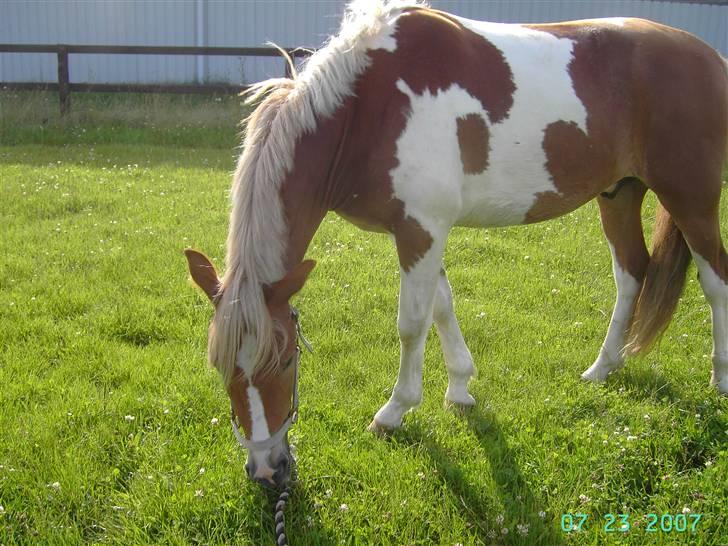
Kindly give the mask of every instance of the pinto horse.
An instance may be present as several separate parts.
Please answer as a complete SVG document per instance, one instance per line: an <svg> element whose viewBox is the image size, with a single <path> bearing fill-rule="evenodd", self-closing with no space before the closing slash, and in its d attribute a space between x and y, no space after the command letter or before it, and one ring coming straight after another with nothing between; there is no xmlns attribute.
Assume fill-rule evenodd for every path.
<svg viewBox="0 0 728 546"><path fill-rule="evenodd" d="M625 355L646 350L666 326L679 299L691 255L697 266L701 285L712 311L714 345L712 383L728 393L728 261L718 229L722 171L728 149L728 65L712 48L686 32L640 19L601 19L549 24L497 24L464 19L415 3L368 1L349 7L339 33L311 57L300 74L255 84L249 99L260 102L247 123L244 146L234 177L225 275L220 279L206 256L188 249L190 275L214 303L215 313L209 330L208 357L224 378L236 420L243 425L249 477L264 483L281 484L289 479L291 461L286 434L295 417L298 346L297 319L288 301L304 284L315 263L303 257L326 212L334 211L361 228L389 233L396 244L401 276L398 322L401 345L400 372L389 401L374 415L373 430L400 427L404 414L421 402L423 353L427 332L435 321L448 373L447 402L467 406L475 403L467 388L475 369L455 315L442 255L452 226L490 227L524 224L556 218L596 198L612 256L617 298L605 341L583 379L601 381L624 364ZM641 204L648 188L660 199L651 253L646 249L641 223Z"/></svg>

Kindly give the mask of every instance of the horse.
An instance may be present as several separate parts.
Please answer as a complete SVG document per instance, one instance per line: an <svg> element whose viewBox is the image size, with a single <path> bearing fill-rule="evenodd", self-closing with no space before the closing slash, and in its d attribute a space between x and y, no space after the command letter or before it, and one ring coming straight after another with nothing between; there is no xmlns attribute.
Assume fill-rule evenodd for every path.
<svg viewBox="0 0 728 546"><path fill-rule="evenodd" d="M598 383L623 366L626 356L648 350L666 326L681 295L690 258L697 264L700 284L712 311L713 348L711 381L722 394L728 392L728 261L718 226L722 171L728 152L728 64L717 52L691 34L653 22L634 18L597 19L548 24L500 24L470 20L413 2L376 0L349 5L339 31L291 77L267 80L252 86L247 99L257 105L247 122L242 151L234 174L225 271L221 278L205 254L187 249L190 276L215 305L208 336L208 361L219 370L231 400L233 427L248 453L246 468L249 478L274 487L290 480L292 462L286 434L296 417L300 326L289 301L302 288L315 264L304 255L324 216L331 210L362 229L389 233L396 247L400 271L399 309L400 367L391 396L374 417L370 429L384 432L401 426L404 414L421 403L423 354L428 329L436 324L448 374L445 402L465 407L476 404L467 387L476 369L453 310L453 297L442 260L448 233L453 226L486 227L527 224L559 217L596 198L612 259L617 298L605 338L594 363L581 376ZM645 246L640 207L648 189L659 199L651 251Z"/></svg>

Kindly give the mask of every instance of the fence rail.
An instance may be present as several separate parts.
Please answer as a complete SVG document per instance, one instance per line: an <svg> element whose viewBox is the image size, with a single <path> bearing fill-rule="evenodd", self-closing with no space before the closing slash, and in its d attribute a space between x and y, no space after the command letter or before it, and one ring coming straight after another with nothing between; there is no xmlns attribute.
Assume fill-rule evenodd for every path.
<svg viewBox="0 0 728 546"><path fill-rule="evenodd" d="M61 116L70 112L70 93L75 92L125 92L148 93L209 94L236 94L246 89L246 85L216 84L115 84L93 83L71 83L69 76L69 55L76 54L168 55L241 56L276 57L283 57L279 49L272 47L231 47L155 46L74 45L57 44L0 44L0 53L51 53L57 55L58 79L56 83L44 82L0 82L0 89L58 91ZM284 48L285 52L292 58L309 56L311 51L303 48ZM286 76L290 76L290 67L284 62Z"/></svg>

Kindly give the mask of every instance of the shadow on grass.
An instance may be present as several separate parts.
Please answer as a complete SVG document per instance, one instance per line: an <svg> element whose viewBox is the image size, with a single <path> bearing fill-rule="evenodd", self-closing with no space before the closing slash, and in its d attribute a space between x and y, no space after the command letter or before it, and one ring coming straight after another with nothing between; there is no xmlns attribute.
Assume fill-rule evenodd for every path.
<svg viewBox="0 0 728 546"><path fill-rule="evenodd" d="M644 401L649 400L660 402L674 403L683 397L680 391L676 391L672 383L656 368L643 365L630 367L628 362L626 367L609 378L606 388L615 388L624 387L625 391L633 398Z"/></svg>
<svg viewBox="0 0 728 546"><path fill-rule="evenodd" d="M545 503L540 499L536 498L522 475L515 457L502 431L495 415L490 412L475 408L462 416L477 438L489 461L502 509L491 502L487 494L471 484L453 453L439 445L430 434L415 423L411 423L396 434L399 441L415 443L424 448L435 465L441 479L459 503L459 509L464 519L474 524L473 529L479 541L484 543L525 544L543 544L554 545L565 544L564 537L559 530L550 525L547 517L544 521L538 514L545 509ZM528 535L520 536L515 524L528 524ZM501 528L512 525L507 535L500 534ZM499 523L497 516L503 510L504 521Z"/></svg>

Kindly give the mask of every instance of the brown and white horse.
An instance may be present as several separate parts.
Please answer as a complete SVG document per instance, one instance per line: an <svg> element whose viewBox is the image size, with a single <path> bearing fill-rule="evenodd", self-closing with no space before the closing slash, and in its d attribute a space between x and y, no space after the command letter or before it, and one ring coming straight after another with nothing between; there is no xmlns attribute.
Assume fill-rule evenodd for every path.
<svg viewBox="0 0 728 546"><path fill-rule="evenodd" d="M360 227L390 233L396 245L401 275L398 325L401 342L400 372L390 399L376 414L371 427L389 429L400 426L404 414L421 402L424 343L432 321L437 326L449 378L445 400L462 406L475 404L467 385L475 369L454 313L451 292L441 258L452 226L490 227L532 223L560 216L597 197L613 263L618 295L607 335L595 362L582 377L599 382L623 365L625 354L645 350L666 326L681 292L690 255L697 264L702 287L712 310L714 346L712 384L728 393L728 262L719 231L721 176L728 149L728 67L720 55L689 33L640 19L603 19L539 25L499 24L467 20L414 3L368 1L350 7L339 32L293 78L264 81L253 88L252 98L262 100L248 122L244 148L234 178L226 270L221 281L207 258L195 251L187 250L191 275L214 303L215 312L209 332L209 360L221 372L250 452L246 467L251 478L276 485L288 480L290 463L286 432L294 418L297 365L297 324L288 301L304 284L314 264L303 256L325 213L333 210ZM651 254L645 246L639 211L647 188L660 200Z"/></svg>

